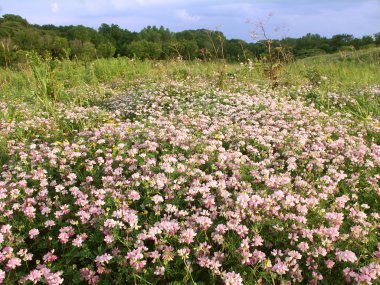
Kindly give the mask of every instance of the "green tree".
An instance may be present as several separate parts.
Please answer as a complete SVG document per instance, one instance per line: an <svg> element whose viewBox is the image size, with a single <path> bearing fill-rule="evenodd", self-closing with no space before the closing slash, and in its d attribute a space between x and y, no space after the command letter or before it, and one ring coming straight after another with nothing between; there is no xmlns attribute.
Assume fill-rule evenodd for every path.
<svg viewBox="0 0 380 285"><path fill-rule="evenodd" d="M372 36L363 36L360 40L360 47L363 48L368 48L375 45L375 38Z"/></svg>
<svg viewBox="0 0 380 285"><path fill-rule="evenodd" d="M29 24L26 19L25 19L20 16L12 14L4 14L0 19L0 24L4 23L5 22L14 22L18 23L22 26L27 27Z"/></svg>
<svg viewBox="0 0 380 285"><path fill-rule="evenodd" d="M98 57L107 58L113 57L115 55L116 49L114 45L112 43L108 42L103 42L97 46L96 51Z"/></svg>
<svg viewBox="0 0 380 285"><path fill-rule="evenodd" d="M347 34L337 34L339 35L335 35L331 38L330 43L332 50L335 51L342 47L352 45L352 42L354 38L353 35Z"/></svg>
<svg viewBox="0 0 380 285"><path fill-rule="evenodd" d="M331 51L331 49L327 43L328 42L327 38L323 37L322 37L318 34L313 34L309 33L304 36L300 38L295 40L295 44L293 48L294 54L298 57L304 57L311 56Z"/></svg>
<svg viewBox="0 0 380 285"><path fill-rule="evenodd" d="M226 56L228 60L233 61L242 61L246 60L252 56L248 49L248 46L246 42L241 40L235 39L230 40L226 41Z"/></svg>
<svg viewBox="0 0 380 285"><path fill-rule="evenodd" d="M90 60L96 58L96 49L94 44L88 41L84 42L76 39L71 41L70 41L69 45L70 45L72 59L73 58L81 60Z"/></svg>
<svg viewBox="0 0 380 285"><path fill-rule="evenodd" d="M375 34L374 35L374 41L376 45L380 45L380 32Z"/></svg>
<svg viewBox="0 0 380 285"><path fill-rule="evenodd" d="M110 25L102 23L98 30L98 31L100 35L108 41L115 46L117 55L126 55L126 45L130 44L132 41L136 39L136 33L133 33L125 29L125 30L120 28L119 26L114 24Z"/></svg>
<svg viewBox="0 0 380 285"><path fill-rule="evenodd" d="M128 55L132 57L136 57L140 59L159 59L161 55L162 51L161 44L159 43L147 41L148 40L143 39L143 40L134 41L129 44L126 46L127 52Z"/></svg>
<svg viewBox="0 0 380 285"><path fill-rule="evenodd" d="M65 38L58 36L53 36L51 45L50 47L52 56L54 57L61 58L61 59L67 57L67 52L69 49L69 41Z"/></svg>
<svg viewBox="0 0 380 285"><path fill-rule="evenodd" d="M68 38L71 40L79 40L83 42L87 42L91 41L93 36L95 32L96 31L92 29L84 26L83 25L80 25L76 26L70 26L70 27L68 31Z"/></svg>
<svg viewBox="0 0 380 285"><path fill-rule="evenodd" d="M182 39L172 42L171 49L173 51L173 55L180 57L187 60L192 60L198 57L198 53L199 49L197 44L195 40L191 40Z"/></svg>

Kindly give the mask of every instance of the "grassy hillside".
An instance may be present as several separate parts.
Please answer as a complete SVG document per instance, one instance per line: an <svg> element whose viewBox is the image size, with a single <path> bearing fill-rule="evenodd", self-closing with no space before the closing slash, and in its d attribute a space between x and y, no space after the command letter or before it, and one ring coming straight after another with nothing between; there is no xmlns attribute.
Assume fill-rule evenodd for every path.
<svg viewBox="0 0 380 285"><path fill-rule="evenodd" d="M289 81L300 84L309 82L315 84L319 82L321 76L326 77L329 81L329 86L336 89L348 91L351 89L368 87L372 85L380 85L380 78L378 75L380 64L380 48L374 48L372 49L355 51L332 54L321 55L298 60L286 67L285 75L289 76L288 78L285 76Z"/></svg>

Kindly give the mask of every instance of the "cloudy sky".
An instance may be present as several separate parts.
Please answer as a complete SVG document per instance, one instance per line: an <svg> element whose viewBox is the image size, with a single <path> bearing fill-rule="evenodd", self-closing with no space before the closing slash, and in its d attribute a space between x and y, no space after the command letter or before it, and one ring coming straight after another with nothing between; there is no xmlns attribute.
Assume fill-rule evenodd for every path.
<svg viewBox="0 0 380 285"><path fill-rule="evenodd" d="M285 36L298 37L309 33L317 33L329 37L334 34L343 33L352 34L357 37L380 32L380 0L0 0L0 15L7 14L16 14L25 18L31 23L35 24L74 25L81 24L95 28L98 28L101 23L116 24L123 28L133 31L139 31L148 25L164 26L173 31L203 28L220 30L229 38L237 38L250 41L251 32L257 29L256 22L266 22L267 29L276 38ZM268 15L272 15L268 23Z"/></svg>

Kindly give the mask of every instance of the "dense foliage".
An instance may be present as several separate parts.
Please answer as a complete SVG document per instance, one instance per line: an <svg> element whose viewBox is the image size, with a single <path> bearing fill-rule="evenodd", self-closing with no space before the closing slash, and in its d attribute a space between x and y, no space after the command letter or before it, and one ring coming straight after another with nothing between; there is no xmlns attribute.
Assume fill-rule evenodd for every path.
<svg viewBox="0 0 380 285"><path fill-rule="evenodd" d="M198 58L206 60L225 57L228 61L245 61L249 58L259 58L268 51L261 42L251 43L236 39L227 39L220 31L190 30L174 33L163 27L148 26L139 32L132 32L117 25L102 24L97 30L80 25L76 26L33 25L18 15L7 14L0 17L0 65L6 66L25 60L25 51L33 50L42 55L48 54L56 58L64 58L88 60L96 58L105 58L121 56L136 57L142 59L164 59L173 58L194 59ZM372 36L365 36L361 38L355 38L351 35L345 34L336 35L331 38L323 37L317 34L308 34L300 38L286 38L274 41L273 46L287 46L297 58L324 53L330 53L346 49L357 49L380 45L380 32ZM223 55L221 46L223 44Z"/></svg>

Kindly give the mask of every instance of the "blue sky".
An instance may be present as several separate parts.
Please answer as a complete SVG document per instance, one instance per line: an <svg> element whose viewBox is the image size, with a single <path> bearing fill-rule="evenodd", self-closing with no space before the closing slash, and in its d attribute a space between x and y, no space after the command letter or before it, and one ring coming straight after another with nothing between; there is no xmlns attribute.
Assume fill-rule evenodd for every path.
<svg viewBox="0 0 380 285"><path fill-rule="evenodd" d="M0 0L0 14L16 14L26 18L29 22L34 24L75 25L82 24L89 27L98 28L101 23L116 24L123 28L133 31L139 31L147 25L165 26L172 31L203 28L220 30L229 38L237 38L251 41L251 32L257 30L256 23L259 21L266 22L270 13L272 15L266 26L268 31L276 38L287 36L298 37L310 32L329 37L339 33L348 33L358 37L380 32L380 0L374 0L106 0Z"/></svg>

